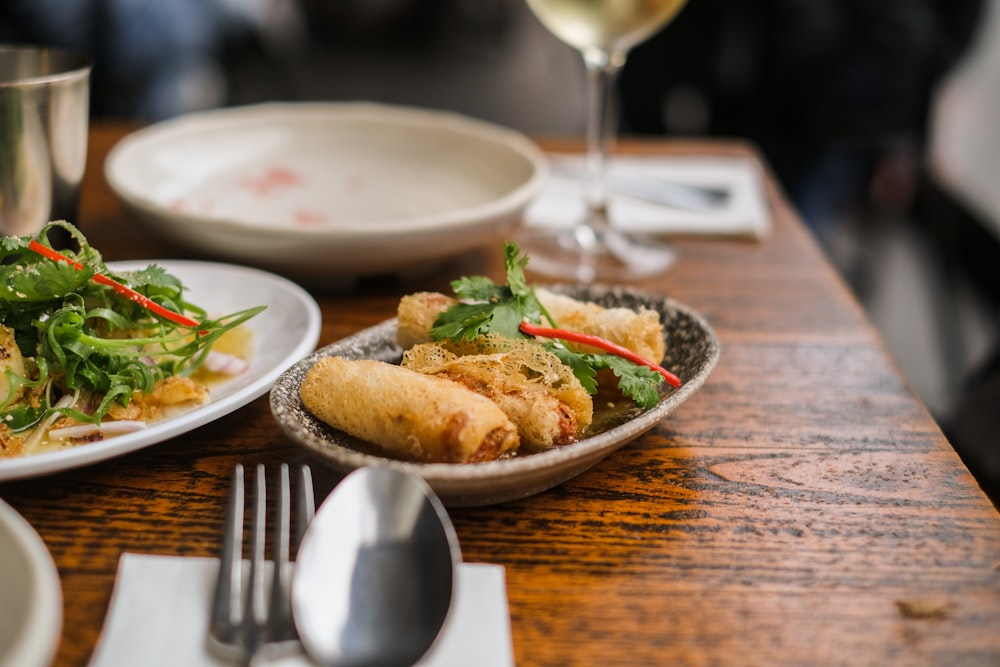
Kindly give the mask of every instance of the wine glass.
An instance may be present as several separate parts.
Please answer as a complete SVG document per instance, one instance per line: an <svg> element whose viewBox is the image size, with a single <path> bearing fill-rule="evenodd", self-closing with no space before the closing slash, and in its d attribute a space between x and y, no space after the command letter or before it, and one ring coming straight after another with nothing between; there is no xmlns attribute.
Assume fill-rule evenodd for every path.
<svg viewBox="0 0 1000 667"><path fill-rule="evenodd" d="M608 214L605 174L606 164L615 135L615 82L630 49L648 38L673 19L687 0L525 0L528 6L540 22L559 39L581 52L587 73L585 216L566 229L528 228L517 240L529 258L529 268L541 274L584 282L628 280L659 273L670 267L676 259L675 250L652 239L631 236L615 228Z"/></svg>

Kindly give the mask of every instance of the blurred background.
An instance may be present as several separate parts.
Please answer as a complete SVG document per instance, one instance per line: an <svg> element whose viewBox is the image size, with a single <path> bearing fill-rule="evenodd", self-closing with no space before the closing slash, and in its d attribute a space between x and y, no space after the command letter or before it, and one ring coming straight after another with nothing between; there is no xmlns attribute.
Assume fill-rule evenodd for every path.
<svg viewBox="0 0 1000 667"><path fill-rule="evenodd" d="M626 135L741 137L756 142L789 196L885 338L904 373L995 502L1000 496L1000 339L997 326L1000 297L1000 200L1000 184L991 181L1000 171L1000 45L1000 14L989 0L691 0L678 18L657 36L634 50L622 75L620 129ZM92 116L153 121L201 109L274 100L368 100L455 110L542 137L582 136L584 72L579 55L543 29L520 0L0 0L0 42L41 43L77 48L94 54Z"/></svg>

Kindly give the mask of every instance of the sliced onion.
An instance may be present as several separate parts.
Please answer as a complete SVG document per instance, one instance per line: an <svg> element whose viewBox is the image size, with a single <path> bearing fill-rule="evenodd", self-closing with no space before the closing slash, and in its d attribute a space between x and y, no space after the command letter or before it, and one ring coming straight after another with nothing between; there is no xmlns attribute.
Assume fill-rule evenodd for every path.
<svg viewBox="0 0 1000 667"><path fill-rule="evenodd" d="M61 415L57 412L52 412L38 425L32 430L24 442L24 447L26 451L30 451L41 441L49 426L57 420ZM65 395L52 407L55 408L67 408L73 406L78 397L79 391Z"/></svg>
<svg viewBox="0 0 1000 667"><path fill-rule="evenodd" d="M231 354L211 350L207 355L203 364L206 369L212 372L233 376L240 375L249 371L250 365L246 360Z"/></svg>
<svg viewBox="0 0 1000 667"><path fill-rule="evenodd" d="M56 439L71 439L88 437L97 433L107 436L119 435L136 432L147 428L147 422L136 420L117 420L94 424L81 424L49 430L48 437Z"/></svg>

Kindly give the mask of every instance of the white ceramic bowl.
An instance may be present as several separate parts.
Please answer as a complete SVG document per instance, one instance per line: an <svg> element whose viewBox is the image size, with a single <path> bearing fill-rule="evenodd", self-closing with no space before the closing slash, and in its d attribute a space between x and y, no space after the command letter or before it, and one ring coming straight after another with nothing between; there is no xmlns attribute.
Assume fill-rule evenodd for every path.
<svg viewBox="0 0 1000 667"><path fill-rule="evenodd" d="M419 270L474 248L494 244L519 222L524 209L540 189L548 171L546 156L532 141L512 130L452 113L358 102L354 103L272 103L197 113L156 124L125 137L110 153L104 166L107 180L130 214L161 236L209 254L256 265L301 278L345 277Z"/></svg>
<svg viewBox="0 0 1000 667"><path fill-rule="evenodd" d="M57 569L43 541L28 522L10 506L0 500L0 664L21 667L43 667L50 664L57 648L62 626L62 594Z"/></svg>

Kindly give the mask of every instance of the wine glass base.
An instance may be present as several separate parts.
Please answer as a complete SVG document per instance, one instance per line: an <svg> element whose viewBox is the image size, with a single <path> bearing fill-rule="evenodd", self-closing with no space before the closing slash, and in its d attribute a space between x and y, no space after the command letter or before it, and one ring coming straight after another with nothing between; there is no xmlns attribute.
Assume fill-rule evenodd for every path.
<svg viewBox="0 0 1000 667"><path fill-rule="evenodd" d="M573 280L585 283L603 282L610 283L640 279L665 272L676 262L678 252L670 246L650 238L633 236L609 229L598 231L586 225L577 225L571 228L558 230L524 228L516 237L516 242L528 259L527 270L550 277Z"/></svg>

